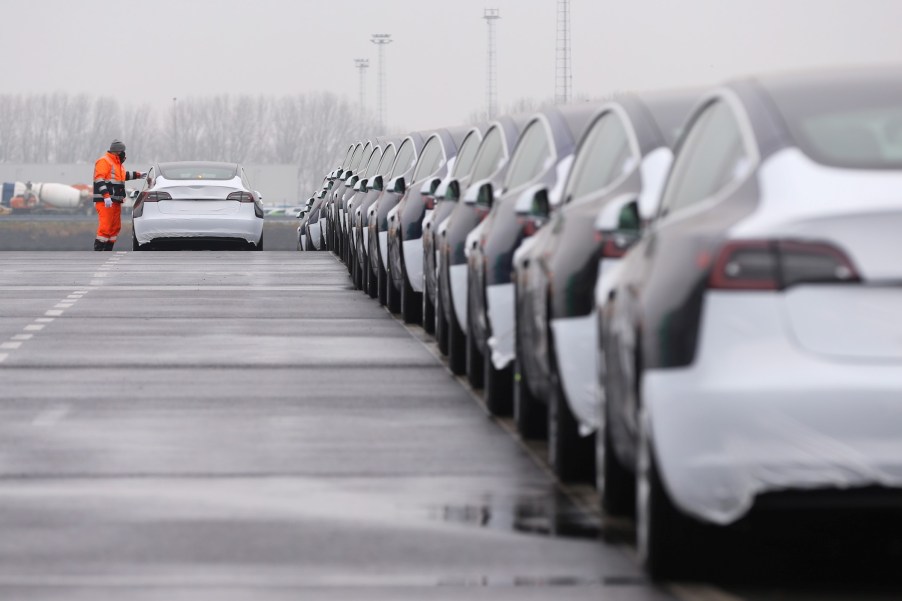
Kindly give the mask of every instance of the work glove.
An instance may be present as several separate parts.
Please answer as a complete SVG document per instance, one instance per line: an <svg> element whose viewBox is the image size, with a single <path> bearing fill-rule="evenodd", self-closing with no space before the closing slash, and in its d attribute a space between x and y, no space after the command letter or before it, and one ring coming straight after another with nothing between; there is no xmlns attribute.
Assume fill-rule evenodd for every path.
<svg viewBox="0 0 902 601"><path fill-rule="evenodd" d="M106 196L105 198L104 196L104 204L106 208L111 208L112 204L112 200L110 196Z"/></svg>

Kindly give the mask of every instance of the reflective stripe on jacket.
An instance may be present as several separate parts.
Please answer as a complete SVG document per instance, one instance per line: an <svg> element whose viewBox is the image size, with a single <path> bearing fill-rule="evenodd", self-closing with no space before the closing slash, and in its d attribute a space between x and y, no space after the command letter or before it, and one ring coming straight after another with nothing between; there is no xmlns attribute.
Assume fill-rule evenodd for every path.
<svg viewBox="0 0 902 601"><path fill-rule="evenodd" d="M124 170L119 158L116 154L108 152L95 162L94 177L94 192L93 197L95 202L103 200L105 196L110 196L114 202L122 203L126 195L124 181L136 179L141 175L137 172L129 172Z"/></svg>

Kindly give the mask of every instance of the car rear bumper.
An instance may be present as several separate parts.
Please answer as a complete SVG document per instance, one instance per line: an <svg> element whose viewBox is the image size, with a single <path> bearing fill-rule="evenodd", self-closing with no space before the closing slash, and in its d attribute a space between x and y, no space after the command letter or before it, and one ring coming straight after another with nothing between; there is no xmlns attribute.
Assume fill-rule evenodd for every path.
<svg viewBox="0 0 902 601"><path fill-rule="evenodd" d="M261 239L264 219L239 214L224 216L209 215L203 216L148 215L145 210L145 215L133 220L135 236L139 244L147 244L156 239L169 238L242 239L250 243L256 243Z"/></svg>
<svg viewBox="0 0 902 601"><path fill-rule="evenodd" d="M696 363L687 368L648 370L642 380L643 401L664 483L675 504L685 512L710 523L729 524L743 517L755 504L757 496L783 491L842 490L873 486L902 488L902 369L897 362L834 361L801 349L788 334L779 296L756 293L710 293L706 299Z"/></svg>

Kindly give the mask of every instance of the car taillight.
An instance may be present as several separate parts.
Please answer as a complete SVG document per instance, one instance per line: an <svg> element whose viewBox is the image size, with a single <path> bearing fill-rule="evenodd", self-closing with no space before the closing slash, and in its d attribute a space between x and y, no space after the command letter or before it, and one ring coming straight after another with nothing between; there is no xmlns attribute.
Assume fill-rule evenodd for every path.
<svg viewBox="0 0 902 601"><path fill-rule="evenodd" d="M728 242L718 252L709 277L709 288L724 290L778 290L802 283L860 283L860 276L851 261L842 250L828 243L779 240L742 240Z"/></svg>
<svg viewBox="0 0 902 601"><path fill-rule="evenodd" d="M256 200L253 194L245 191L235 192L231 193L227 196L227 200L233 200L244 203L252 203Z"/></svg>
<svg viewBox="0 0 902 601"><path fill-rule="evenodd" d="M490 208L486 206L477 204L478 205L474 205L474 209L477 217L480 222L490 213Z"/></svg>
<svg viewBox="0 0 902 601"><path fill-rule="evenodd" d="M144 196L143 202L156 202L162 200L171 200L172 198L170 194L166 192L149 192Z"/></svg>
<svg viewBox="0 0 902 601"><path fill-rule="evenodd" d="M425 206L426 210L434 210L435 204L435 198L432 196L428 195L424 195L423 197L425 202Z"/></svg>

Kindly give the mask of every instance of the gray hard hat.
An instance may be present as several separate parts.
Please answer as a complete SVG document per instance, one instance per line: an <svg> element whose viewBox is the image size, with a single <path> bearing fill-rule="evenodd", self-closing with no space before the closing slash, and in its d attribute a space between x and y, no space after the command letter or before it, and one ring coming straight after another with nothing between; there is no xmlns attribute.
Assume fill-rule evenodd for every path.
<svg viewBox="0 0 902 601"><path fill-rule="evenodd" d="M124 152L126 149L125 144L121 141L115 138L110 145L109 151L115 153Z"/></svg>

